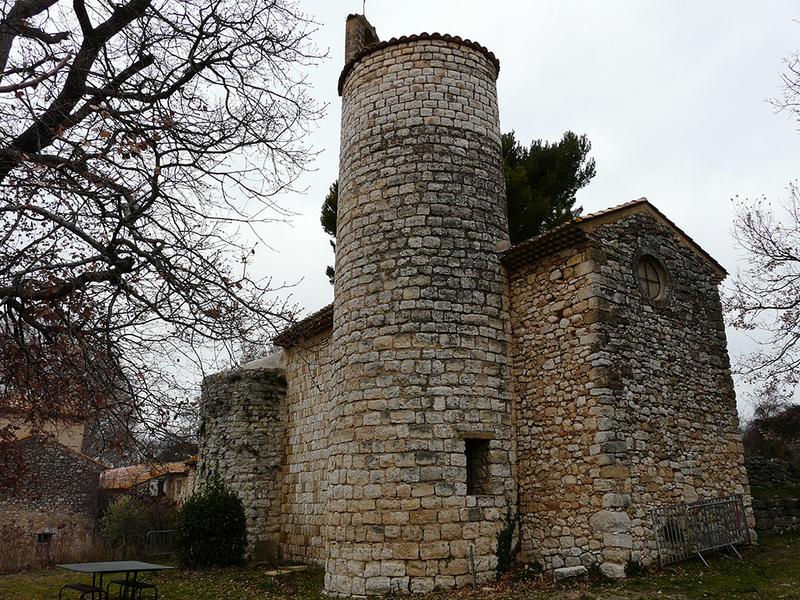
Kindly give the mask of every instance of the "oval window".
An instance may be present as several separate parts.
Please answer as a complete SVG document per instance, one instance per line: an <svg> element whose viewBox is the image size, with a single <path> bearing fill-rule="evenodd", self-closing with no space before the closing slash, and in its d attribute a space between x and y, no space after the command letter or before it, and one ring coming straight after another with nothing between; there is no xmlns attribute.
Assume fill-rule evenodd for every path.
<svg viewBox="0 0 800 600"><path fill-rule="evenodd" d="M653 301L661 300L664 296L666 287L666 274L659 261L652 256L646 255L641 257L638 266L638 277L641 290L645 297Z"/></svg>

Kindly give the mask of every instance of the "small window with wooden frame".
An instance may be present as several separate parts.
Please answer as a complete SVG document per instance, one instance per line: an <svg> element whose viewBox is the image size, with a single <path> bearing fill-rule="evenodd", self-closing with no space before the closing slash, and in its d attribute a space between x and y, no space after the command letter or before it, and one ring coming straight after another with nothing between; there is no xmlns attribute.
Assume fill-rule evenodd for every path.
<svg viewBox="0 0 800 600"><path fill-rule="evenodd" d="M640 289L643 296L651 302L656 303L661 303L666 299L668 279L666 271L661 263L655 256L648 254L643 254L639 259L637 267L637 273Z"/></svg>
<svg viewBox="0 0 800 600"><path fill-rule="evenodd" d="M41 531L37 533L37 544L48 544L52 541L53 537L53 533L49 531Z"/></svg>
<svg viewBox="0 0 800 600"><path fill-rule="evenodd" d="M490 494L490 475L489 470L490 463L489 459L490 443L490 439L480 438L465 438L466 478L467 495L477 496Z"/></svg>

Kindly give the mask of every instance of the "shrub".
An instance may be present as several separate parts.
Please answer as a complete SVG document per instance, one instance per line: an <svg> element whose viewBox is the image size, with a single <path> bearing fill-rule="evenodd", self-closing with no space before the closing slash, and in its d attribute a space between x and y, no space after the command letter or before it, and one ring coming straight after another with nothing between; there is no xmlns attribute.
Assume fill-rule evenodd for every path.
<svg viewBox="0 0 800 600"><path fill-rule="evenodd" d="M520 519L519 512L515 515L512 511L511 507L508 508L505 522L497 535L497 563L496 570L498 578L503 573L509 571L513 567L517 553L519 549L519 541L515 546L514 542L515 532L518 527Z"/></svg>
<svg viewBox="0 0 800 600"><path fill-rule="evenodd" d="M175 525L177 513L177 506L175 502L168 498L163 496L146 498L144 502L147 516L148 530L168 530L175 529Z"/></svg>
<svg viewBox="0 0 800 600"><path fill-rule="evenodd" d="M138 498L131 496L121 496L108 505L101 520L101 532L103 536L112 546L119 557L124 559L135 555L141 549L148 526L148 516L146 507Z"/></svg>
<svg viewBox="0 0 800 600"><path fill-rule="evenodd" d="M202 487L185 502L178 513L176 524L176 545L178 558L182 566L194 567L239 564L243 561L246 544L246 526L244 508L242 502L235 492L225 485L217 472L212 472Z"/></svg>

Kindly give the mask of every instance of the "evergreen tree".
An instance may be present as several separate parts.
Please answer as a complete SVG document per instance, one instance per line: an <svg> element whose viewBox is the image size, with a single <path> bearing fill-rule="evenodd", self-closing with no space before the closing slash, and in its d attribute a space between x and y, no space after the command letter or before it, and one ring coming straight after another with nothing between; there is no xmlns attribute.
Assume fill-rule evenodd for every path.
<svg viewBox="0 0 800 600"><path fill-rule="evenodd" d="M338 179L330 186L329 191L322 206L322 210L320 219L323 229L331 238L330 243L335 252L336 244L335 246L337 219L338 199ZM326 269L326 273L332 286L334 282L334 268L329 265Z"/></svg>
<svg viewBox="0 0 800 600"><path fill-rule="evenodd" d="M520 145L513 132L502 135L502 152L506 189L510 237L513 244L518 243L574 218L582 212L582 207L575 207L577 191L587 185L595 174L595 160L587 157L592 145L585 135L579 136L568 130L559 142L553 143L541 140L534 140L529 148Z"/></svg>

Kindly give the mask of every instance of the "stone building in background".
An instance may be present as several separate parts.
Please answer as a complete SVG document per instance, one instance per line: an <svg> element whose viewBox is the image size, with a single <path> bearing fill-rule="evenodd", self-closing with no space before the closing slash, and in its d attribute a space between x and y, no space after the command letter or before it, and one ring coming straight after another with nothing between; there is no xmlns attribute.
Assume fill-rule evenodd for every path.
<svg viewBox="0 0 800 600"><path fill-rule="evenodd" d="M325 565L325 591L335 595L375 595L454 587L495 575L498 535L519 520L520 560L538 562L546 569L595 565L609 577L622 577L626 563L650 564L657 555L649 508L741 493L752 519L718 289L726 273L717 262L644 198L581 218L511 248L506 220L496 87L499 63L492 53L474 42L441 34L422 34L381 42L363 15L347 19L346 63L338 84L343 102L334 302L276 337L281 353L203 381L200 476L215 467L245 500L252 554Z"/></svg>
<svg viewBox="0 0 800 600"><path fill-rule="evenodd" d="M100 474L105 470L105 466L79 451L83 444L82 425L77 418L58 418L41 434L31 434L20 425L14 450L21 469L19 476L11 485L0 488L0 572L12 572L49 565L55 562L77 561L92 555L97 540L98 488ZM13 415L5 414L11 423L18 423Z"/></svg>
<svg viewBox="0 0 800 600"><path fill-rule="evenodd" d="M148 499L152 501L163 499L176 505L181 504L190 497L194 484L194 477L197 458L193 456L183 461L161 462L155 462L125 466L109 469L103 472L100 477L100 488L109 500L125 495L129 495Z"/></svg>

